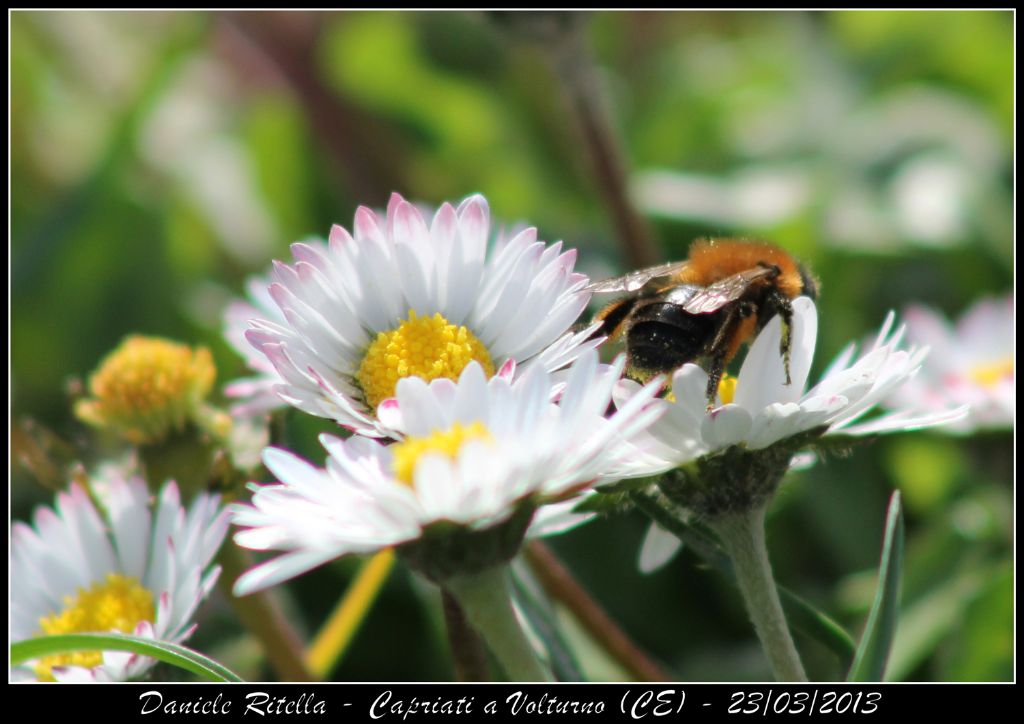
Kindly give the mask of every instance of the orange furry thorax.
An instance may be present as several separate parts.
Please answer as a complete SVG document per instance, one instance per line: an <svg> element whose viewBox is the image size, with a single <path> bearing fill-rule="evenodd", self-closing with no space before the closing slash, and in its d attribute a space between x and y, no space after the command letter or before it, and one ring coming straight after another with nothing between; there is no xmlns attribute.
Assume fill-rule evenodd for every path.
<svg viewBox="0 0 1024 724"><path fill-rule="evenodd" d="M733 275L750 269L762 263L777 266L781 273L774 283L785 296L794 298L803 292L803 284L797 263L788 253L777 247L764 242L734 239L700 239L691 246L685 267L678 275L678 283L706 286Z"/></svg>

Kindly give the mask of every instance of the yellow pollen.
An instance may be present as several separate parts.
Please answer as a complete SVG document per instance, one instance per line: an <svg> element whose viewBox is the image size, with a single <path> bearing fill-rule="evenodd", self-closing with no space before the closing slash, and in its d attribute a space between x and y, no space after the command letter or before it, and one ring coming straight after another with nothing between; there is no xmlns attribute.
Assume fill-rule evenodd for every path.
<svg viewBox="0 0 1024 724"><path fill-rule="evenodd" d="M455 461L463 444L471 440L483 440L489 442L493 439L483 422L476 421L468 425L457 422L449 429L442 431L436 431L425 437L411 437L392 446L394 456L392 464L394 473L399 480L409 485L413 485L415 467L421 456L427 453L440 453Z"/></svg>
<svg viewBox="0 0 1024 724"><path fill-rule="evenodd" d="M457 379L465 367L474 360L480 364L489 378L495 371L489 353L477 337L464 326L457 326L448 322L439 312L430 317L418 317L414 311L410 311L408 320L403 321L396 329L379 333L369 347L355 376L369 405L374 409L384 400L393 396L399 379L409 376L418 376L428 381L439 378Z"/></svg>
<svg viewBox="0 0 1024 724"><path fill-rule="evenodd" d="M1012 378L1014 374L1014 360L1012 356L1007 357L974 367L967 372L967 378L976 383L985 387L994 387L1001 381L1006 378Z"/></svg>
<svg viewBox="0 0 1024 724"><path fill-rule="evenodd" d="M53 635L73 633L103 633L113 631L129 633L142 621L152 622L154 618L153 595L142 586L135 578L111 572L104 582L96 582L87 590L81 587L75 596L69 595L64 598L65 607L62 611L40 618L39 625L41 634ZM53 681L52 668L56 666L72 666L92 667L102 663L101 651L76 651L68 653L43 657L34 664L39 680Z"/></svg>
<svg viewBox="0 0 1024 724"><path fill-rule="evenodd" d="M181 429L212 389L216 373L210 352L204 348L193 349L164 339L130 335L105 358L89 380L89 387L94 399L79 400L74 409L80 419L97 427L115 430L132 444L157 442L173 429Z"/></svg>
<svg viewBox="0 0 1024 724"><path fill-rule="evenodd" d="M724 373L718 385L718 395L723 405L732 403L735 396L738 378Z"/></svg>

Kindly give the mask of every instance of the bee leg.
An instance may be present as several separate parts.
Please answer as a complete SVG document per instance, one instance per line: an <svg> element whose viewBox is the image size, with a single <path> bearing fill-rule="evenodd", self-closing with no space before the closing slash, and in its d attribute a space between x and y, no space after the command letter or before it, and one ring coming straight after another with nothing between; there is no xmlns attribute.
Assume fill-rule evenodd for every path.
<svg viewBox="0 0 1024 724"><path fill-rule="evenodd" d="M790 369L793 312L792 305L789 299L777 291L771 298L770 303L780 316L781 324L780 353L783 359L786 378L785 385L792 385Z"/></svg>
<svg viewBox="0 0 1024 724"><path fill-rule="evenodd" d="M724 349L711 358L711 363L708 372L709 377L706 392L706 397L707 401L706 410L709 411L713 408L718 389L724 370L726 362L726 355Z"/></svg>
<svg viewBox="0 0 1024 724"><path fill-rule="evenodd" d="M709 378L706 393L708 402L707 409L712 409L725 368L735 351L734 346L730 344L740 324L747 318L756 313L756 306L748 302L740 302L730 308L713 341L709 347L710 365L708 372Z"/></svg>

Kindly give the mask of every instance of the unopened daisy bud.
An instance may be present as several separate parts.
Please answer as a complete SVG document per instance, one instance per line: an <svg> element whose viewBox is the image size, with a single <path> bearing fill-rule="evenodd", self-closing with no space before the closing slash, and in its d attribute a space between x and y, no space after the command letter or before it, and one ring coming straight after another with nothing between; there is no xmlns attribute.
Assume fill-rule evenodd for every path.
<svg viewBox="0 0 1024 724"><path fill-rule="evenodd" d="M79 401L75 406L75 414L83 421L98 428L112 431L133 444L152 444L162 441L172 433L182 431L190 421L218 436L224 426L223 420L202 405L212 388L216 372L210 352L204 348L195 349L165 339L134 335L127 338L105 358L89 380L90 398Z"/></svg>

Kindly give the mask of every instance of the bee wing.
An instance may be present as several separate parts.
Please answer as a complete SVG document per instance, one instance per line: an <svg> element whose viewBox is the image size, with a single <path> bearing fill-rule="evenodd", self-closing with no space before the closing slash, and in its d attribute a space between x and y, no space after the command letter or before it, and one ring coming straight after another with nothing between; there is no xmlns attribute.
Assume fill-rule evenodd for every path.
<svg viewBox="0 0 1024 724"><path fill-rule="evenodd" d="M636 292L654 279L671 276L677 273L687 265L687 261L680 262L671 262L634 271L622 276L607 279L590 284L583 290L594 293Z"/></svg>
<svg viewBox="0 0 1024 724"><path fill-rule="evenodd" d="M710 313L741 297L753 282L764 277L776 274L776 270L766 267L759 267L729 276L705 287L698 287L682 305L687 312L694 314Z"/></svg>

